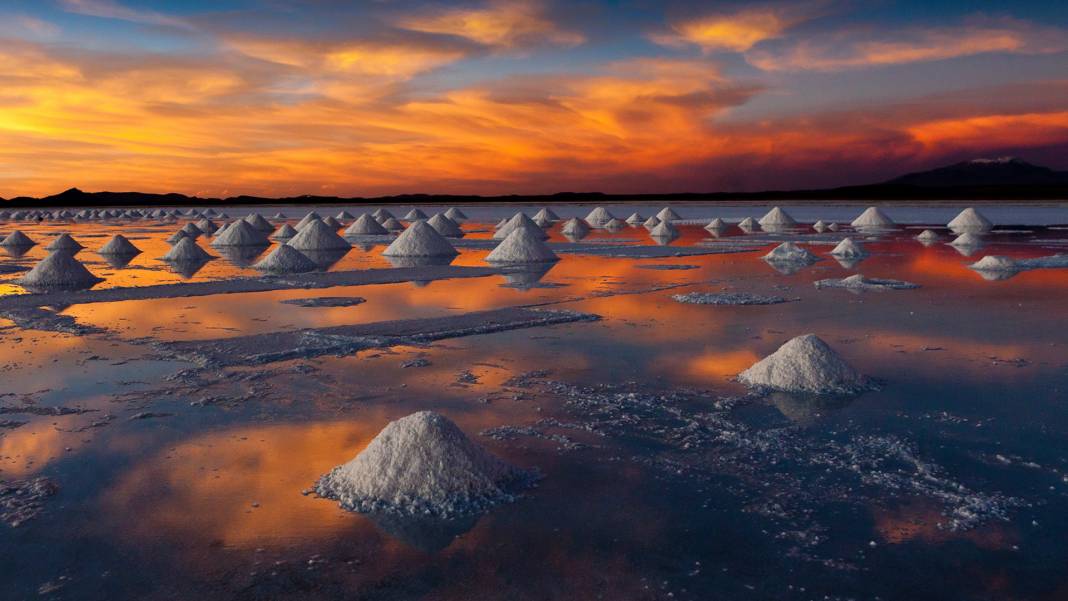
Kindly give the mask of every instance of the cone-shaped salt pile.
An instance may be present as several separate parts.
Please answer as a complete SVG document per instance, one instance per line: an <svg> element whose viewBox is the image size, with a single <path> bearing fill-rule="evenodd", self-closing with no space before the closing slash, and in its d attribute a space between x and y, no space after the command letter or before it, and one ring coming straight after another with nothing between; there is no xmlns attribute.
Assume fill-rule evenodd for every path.
<svg viewBox="0 0 1068 601"><path fill-rule="evenodd" d="M982 245L982 239L974 233L970 232L965 232L952 241L950 244L957 247L976 247Z"/></svg>
<svg viewBox="0 0 1068 601"><path fill-rule="evenodd" d="M617 231L626 227L626 223L618 218L613 218L606 223L602 227L609 230Z"/></svg>
<svg viewBox="0 0 1068 601"><path fill-rule="evenodd" d="M651 216L643 223L644 227L650 230L657 226L660 222L660 219L655 216Z"/></svg>
<svg viewBox="0 0 1068 601"><path fill-rule="evenodd" d="M307 214L299 221L295 227L295 229L299 231L310 222L317 220L321 221L322 217L314 211L312 211Z"/></svg>
<svg viewBox="0 0 1068 601"><path fill-rule="evenodd" d="M540 209L533 219L535 222L544 221L551 223L561 220L560 219L557 214L548 207Z"/></svg>
<svg viewBox="0 0 1068 601"><path fill-rule="evenodd" d="M212 240L211 245L216 247L229 246L261 246L269 243L264 233L256 229L245 220L238 220L227 227Z"/></svg>
<svg viewBox="0 0 1068 601"><path fill-rule="evenodd" d="M335 219L338 221L347 221L353 219L353 215L348 212L344 210L335 215Z"/></svg>
<svg viewBox="0 0 1068 601"><path fill-rule="evenodd" d="M372 217L374 217L378 222L382 223L389 219L395 218L393 214L389 211L383 208L379 208L372 213Z"/></svg>
<svg viewBox="0 0 1068 601"><path fill-rule="evenodd" d="M727 228L727 224L722 219L717 217L711 220L705 227L706 230L713 231L719 231Z"/></svg>
<svg viewBox="0 0 1068 601"><path fill-rule="evenodd" d="M462 221L469 219L463 212L458 209L454 207L450 207L450 208L446 210L444 214L448 217L454 221L458 223Z"/></svg>
<svg viewBox="0 0 1068 601"><path fill-rule="evenodd" d="M423 220L427 219L427 215L422 211L416 208L412 208L404 217L404 220L409 221Z"/></svg>
<svg viewBox="0 0 1068 601"><path fill-rule="evenodd" d="M180 231L181 231L188 237L196 238L205 233L199 229L194 223L190 222L183 226Z"/></svg>
<svg viewBox="0 0 1068 601"><path fill-rule="evenodd" d="M764 226L793 226L797 224L795 219L778 206L774 207L758 221L759 225Z"/></svg>
<svg viewBox="0 0 1068 601"><path fill-rule="evenodd" d="M182 239L189 237L183 230L179 230L164 240L171 245L175 244Z"/></svg>
<svg viewBox="0 0 1068 601"><path fill-rule="evenodd" d="M24 276L15 281L19 284L28 288L47 289L79 289L89 287L104 280L95 276L84 267L69 251L61 250L51 253Z"/></svg>
<svg viewBox="0 0 1068 601"><path fill-rule="evenodd" d="M458 224L442 214L438 212L426 222L443 236L447 237L458 238L463 237L464 234Z"/></svg>
<svg viewBox="0 0 1068 601"><path fill-rule="evenodd" d="M315 490L320 496L337 500L342 508L363 512L396 512L416 515L451 516L477 512L513 498L509 491L528 481L529 474L502 461L471 440L451 421L437 413L424 410L390 423L351 461L335 468L319 479Z"/></svg>
<svg viewBox="0 0 1068 601"><path fill-rule="evenodd" d="M162 257L162 260L170 262L198 262L205 261L213 257L197 245L196 241L192 238L186 237L180 240L171 248L169 252Z"/></svg>
<svg viewBox="0 0 1068 601"><path fill-rule="evenodd" d="M577 218L570 218L562 225L561 230L563 234L575 236L583 236L588 233L589 229L588 225L583 221Z"/></svg>
<svg viewBox="0 0 1068 601"><path fill-rule="evenodd" d="M517 226L486 258L486 262L497 263L535 263L555 261L559 259L552 250L542 241L541 237L527 228Z"/></svg>
<svg viewBox="0 0 1068 601"><path fill-rule="evenodd" d="M765 261L776 262L812 262L816 260L815 256L807 250L800 247L796 244L792 242L784 242L763 257Z"/></svg>
<svg viewBox="0 0 1068 601"><path fill-rule="evenodd" d="M275 274L296 273L303 273L315 270L317 266L315 262L296 249L286 244L280 244L277 248L253 266L257 270Z"/></svg>
<svg viewBox="0 0 1068 601"><path fill-rule="evenodd" d="M287 240L292 238L298 233L293 227L286 223L279 227L270 237L271 239L278 240Z"/></svg>
<svg viewBox="0 0 1068 601"><path fill-rule="evenodd" d="M537 225L542 228L546 228L551 226L552 222L551 220L545 217L538 215L531 219Z"/></svg>
<svg viewBox="0 0 1068 601"><path fill-rule="evenodd" d="M383 252L383 256L404 257L437 257L452 256L459 254L446 239L424 221L417 221L412 223L410 227L400 234Z"/></svg>
<svg viewBox="0 0 1068 601"><path fill-rule="evenodd" d="M509 221L509 222L495 232L493 238L497 240L503 240L517 228L522 228L529 229L531 233L543 240L549 237L542 229L523 213L516 213Z"/></svg>
<svg viewBox="0 0 1068 601"><path fill-rule="evenodd" d="M663 220L650 231L650 235L654 237L672 238L678 236L678 231L668 220Z"/></svg>
<svg viewBox="0 0 1068 601"><path fill-rule="evenodd" d="M286 244L298 250L323 250L348 249L352 246L340 236L336 232L332 227L320 220L314 220L306 224L304 228L299 230L296 236L289 240Z"/></svg>
<svg viewBox="0 0 1068 601"><path fill-rule="evenodd" d="M321 221L335 231L341 228L342 224L338 220L333 217L328 216Z"/></svg>
<svg viewBox="0 0 1068 601"><path fill-rule="evenodd" d="M267 234L274 230L274 226L259 213L253 213L242 219L257 231L262 233Z"/></svg>
<svg viewBox="0 0 1068 601"><path fill-rule="evenodd" d="M971 269L979 271L1019 271L1020 267L1015 261L1007 257L990 255L984 257L979 261L969 266Z"/></svg>
<svg viewBox="0 0 1068 601"><path fill-rule="evenodd" d="M135 246L126 238L122 234L117 234L110 239L98 252L98 254L105 255L132 255L141 253L140 249Z"/></svg>
<svg viewBox="0 0 1068 601"><path fill-rule="evenodd" d="M218 230L218 226L214 222L206 218L202 219L195 224L198 229L205 234L211 235Z"/></svg>
<svg viewBox="0 0 1068 601"><path fill-rule="evenodd" d="M850 238L846 237L840 243L829 253L837 257L845 257L845 258L866 256L866 253L861 246Z"/></svg>
<svg viewBox="0 0 1068 601"><path fill-rule="evenodd" d="M940 237L939 234L929 229L924 229L920 234L916 236L916 239L922 241L935 241L941 238Z"/></svg>
<svg viewBox="0 0 1068 601"><path fill-rule="evenodd" d="M231 217L225 212L221 212L217 217L218 219L223 220L227 220Z"/></svg>
<svg viewBox="0 0 1068 601"><path fill-rule="evenodd" d="M609 211L602 207L596 207L586 216L585 220L591 227L602 227L614 218L614 217Z"/></svg>
<svg viewBox="0 0 1068 601"><path fill-rule="evenodd" d="M69 234L65 233L59 236L44 248L51 251L60 250L74 252L81 250L85 247L76 241Z"/></svg>
<svg viewBox="0 0 1068 601"><path fill-rule="evenodd" d="M404 225L398 220L394 217L389 217L380 223L383 227L390 231L399 231L404 229Z"/></svg>
<svg viewBox="0 0 1068 601"><path fill-rule="evenodd" d="M743 230L750 231L756 228L757 224L756 220L751 217L747 217L739 222L738 227Z"/></svg>
<svg viewBox="0 0 1068 601"><path fill-rule="evenodd" d="M217 213L213 208L209 208L202 213L204 216L209 218L214 217L218 214Z"/></svg>
<svg viewBox="0 0 1068 601"><path fill-rule="evenodd" d="M832 222L827 225L827 229L831 231L838 231L840 226L836 223Z"/></svg>
<svg viewBox="0 0 1068 601"><path fill-rule="evenodd" d="M495 231L499 230L506 225L507 225L509 220L506 218L502 218L494 227Z"/></svg>
<svg viewBox="0 0 1068 601"><path fill-rule="evenodd" d="M860 392L871 387L871 381L850 366L820 338L813 334L807 334L795 338L785 343L774 353L758 362L738 376L740 381L750 386L793 392L820 394L848 394Z"/></svg>
<svg viewBox="0 0 1068 601"><path fill-rule="evenodd" d="M390 232L368 214L362 214L343 232L347 235L355 236L364 235L385 235Z"/></svg>
<svg viewBox="0 0 1068 601"><path fill-rule="evenodd" d="M975 209L970 207L965 209L946 225L956 231L984 231L992 229L993 225L989 220Z"/></svg>
<svg viewBox="0 0 1068 601"><path fill-rule="evenodd" d="M659 211L656 215L660 221L670 221L682 219L679 215L669 207L666 207Z"/></svg>
<svg viewBox="0 0 1068 601"><path fill-rule="evenodd" d="M625 220L629 225L638 225L642 224L646 219L637 212L635 212Z"/></svg>
<svg viewBox="0 0 1068 601"><path fill-rule="evenodd" d="M884 228L894 226L895 222L891 219L877 207L872 206L867 209L850 224L855 228Z"/></svg>
<svg viewBox="0 0 1068 601"><path fill-rule="evenodd" d="M821 233L827 230L827 226L822 220L818 220L813 226L814 230Z"/></svg>
<svg viewBox="0 0 1068 601"><path fill-rule="evenodd" d="M274 215L273 215L272 219L277 220L284 220L288 219L288 218L285 213L281 212L278 212Z"/></svg>

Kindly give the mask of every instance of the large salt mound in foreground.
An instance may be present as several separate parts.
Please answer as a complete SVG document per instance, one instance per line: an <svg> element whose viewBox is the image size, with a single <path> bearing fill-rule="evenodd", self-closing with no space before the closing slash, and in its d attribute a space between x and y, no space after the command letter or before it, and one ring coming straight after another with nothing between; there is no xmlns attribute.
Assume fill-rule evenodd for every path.
<svg viewBox="0 0 1068 601"><path fill-rule="evenodd" d="M36 243L19 230L15 230L0 242L0 246L11 247L33 247Z"/></svg>
<svg viewBox="0 0 1068 601"><path fill-rule="evenodd" d="M439 257L454 256L458 254L454 247L440 234L424 221L416 221L399 235L383 252L383 256L404 257Z"/></svg>
<svg viewBox="0 0 1068 601"><path fill-rule="evenodd" d="M206 261L214 258L210 254L203 250L192 238L185 237L180 240L161 258L163 261L179 263L194 263Z"/></svg>
<svg viewBox="0 0 1068 601"><path fill-rule="evenodd" d="M120 234L116 234L103 246L99 249L98 253L102 255L135 255L141 253L140 249L133 245L127 238Z"/></svg>
<svg viewBox="0 0 1068 601"><path fill-rule="evenodd" d="M90 287L104 280L90 273L69 251L60 250L51 253L24 276L15 281L19 284L30 289L80 289Z"/></svg>
<svg viewBox="0 0 1068 601"><path fill-rule="evenodd" d="M274 274L305 273L317 269L317 264L298 250L286 244L281 244L266 257L253 266L256 270Z"/></svg>
<svg viewBox="0 0 1068 601"><path fill-rule="evenodd" d="M885 228L894 226L895 222L891 219L877 207L872 206L867 208L861 215L851 222L851 226L855 228Z"/></svg>
<svg viewBox="0 0 1068 601"><path fill-rule="evenodd" d="M472 441L451 421L437 413L424 410L390 423L353 459L322 476L316 484L316 491L320 496L337 500L342 508L362 512L387 512L445 517L475 513L514 499L513 492L531 481L529 473L503 462Z"/></svg>
<svg viewBox="0 0 1068 601"><path fill-rule="evenodd" d="M557 261L558 257L539 237L528 229L521 227L517 227L486 256L486 261L492 263L536 263Z"/></svg>
<svg viewBox="0 0 1068 601"><path fill-rule="evenodd" d="M814 334L806 334L795 338L785 343L774 353L758 362L738 376L739 381L750 386L790 392L818 394L854 394L872 387L872 382L845 362L840 355Z"/></svg>
<svg viewBox="0 0 1068 601"><path fill-rule="evenodd" d="M58 251L56 250L68 251L72 253L82 250L84 246L78 242L68 233L63 233L46 246L44 248L50 251Z"/></svg>
<svg viewBox="0 0 1068 601"><path fill-rule="evenodd" d="M861 245L857 243L849 237L842 240L831 252L832 255L839 257L852 258L866 256L866 252Z"/></svg>

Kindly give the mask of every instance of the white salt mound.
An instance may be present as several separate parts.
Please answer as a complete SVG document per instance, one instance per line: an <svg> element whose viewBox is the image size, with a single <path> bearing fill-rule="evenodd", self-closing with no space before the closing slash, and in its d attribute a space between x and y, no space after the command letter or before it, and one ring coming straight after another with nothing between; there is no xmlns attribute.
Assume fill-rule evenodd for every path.
<svg viewBox="0 0 1068 601"><path fill-rule="evenodd" d="M896 223L877 207L872 206L867 208L863 213L854 220L851 224L854 228L860 228L867 227L871 228L888 227L894 226Z"/></svg>
<svg viewBox="0 0 1068 601"><path fill-rule="evenodd" d="M464 233L457 223L440 213L437 213L426 222L443 236L447 237L458 238L463 237Z"/></svg>
<svg viewBox="0 0 1068 601"><path fill-rule="evenodd" d="M362 214L345 230L344 234L353 236L364 235L385 235L390 232L371 216L367 214Z"/></svg>
<svg viewBox="0 0 1068 601"><path fill-rule="evenodd" d="M987 218L974 208L969 207L965 209L952 220L948 223L948 227L956 231L985 231L993 228L993 224Z"/></svg>
<svg viewBox="0 0 1068 601"><path fill-rule="evenodd" d="M299 229L297 235L290 239L286 244L298 250L346 250L352 247L345 239L338 235L333 227L320 220L313 220L306 224L303 229Z"/></svg>
<svg viewBox="0 0 1068 601"><path fill-rule="evenodd" d="M679 215L669 207L666 207L660 210L656 215L660 221L672 221L682 219Z"/></svg>
<svg viewBox="0 0 1068 601"><path fill-rule="evenodd" d="M813 226L814 230L822 233L828 229L826 224L822 220L818 220Z"/></svg>
<svg viewBox="0 0 1068 601"><path fill-rule="evenodd" d="M539 237L539 239L547 239L548 235L535 223L522 212L515 214L508 222L494 233L493 238L499 240L503 240L517 228L528 229L533 234Z"/></svg>
<svg viewBox="0 0 1068 601"><path fill-rule="evenodd" d="M762 226L793 226L797 224L796 220L784 210L776 206L770 210L757 222Z"/></svg>
<svg viewBox="0 0 1068 601"><path fill-rule="evenodd" d="M211 242L211 246L217 247L230 246L263 246L269 244L268 239L265 233L255 228L245 220L238 220L219 232Z"/></svg>
<svg viewBox="0 0 1068 601"><path fill-rule="evenodd" d="M548 207L544 207L536 213L533 219L535 222L544 221L548 223L552 223L560 220L557 214Z"/></svg>
<svg viewBox="0 0 1068 601"><path fill-rule="evenodd" d="M248 215L243 220L255 229L255 230L266 234L271 232L274 230L274 226L258 213Z"/></svg>
<svg viewBox="0 0 1068 601"><path fill-rule="evenodd" d="M299 231L310 222L318 220L321 222L322 218L316 211L312 211L307 214L299 221L295 227L295 229Z"/></svg>
<svg viewBox="0 0 1068 601"><path fill-rule="evenodd" d="M585 221L593 227L602 227L615 217L606 209L602 207L596 207L586 216Z"/></svg>
<svg viewBox="0 0 1068 601"><path fill-rule="evenodd" d="M427 219L427 215L419 209L414 208L405 215L403 219L407 221L411 221L422 220Z"/></svg>
<svg viewBox="0 0 1068 601"><path fill-rule="evenodd" d="M840 242L830 253L835 256L848 258L855 257L861 257L867 254L860 244L847 237Z"/></svg>
<svg viewBox="0 0 1068 601"><path fill-rule="evenodd" d="M442 236L428 224L423 221L416 221L399 235L383 252L383 256L402 257L434 257L453 256L458 254L448 240Z"/></svg>
<svg viewBox="0 0 1068 601"><path fill-rule="evenodd" d="M180 231L184 233L188 237L196 238L205 233L198 228L195 224L190 222L186 224L182 227Z"/></svg>
<svg viewBox="0 0 1068 601"><path fill-rule="evenodd" d="M258 270L274 274L303 273L315 270L317 266L315 262L299 251L288 245L282 244L252 267Z"/></svg>
<svg viewBox="0 0 1068 601"><path fill-rule="evenodd" d="M1002 256L989 255L984 257L977 262L968 266L969 268L979 271L1020 271L1022 267L1013 260L1008 257Z"/></svg>
<svg viewBox="0 0 1068 601"><path fill-rule="evenodd" d="M806 249L802 248L793 242L784 242L763 257L764 261L775 262L805 263L815 261L819 259Z"/></svg>
<svg viewBox="0 0 1068 601"><path fill-rule="evenodd" d="M952 241L950 244L957 247L976 247L982 245L982 239L974 233L970 232L965 232Z"/></svg>
<svg viewBox="0 0 1068 601"><path fill-rule="evenodd" d="M171 245L175 244L182 239L189 237L184 231L179 230L164 240Z"/></svg>
<svg viewBox="0 0 1068 601"><path fill-rule="evenodd" d="M353 219L353 214L352 216L348 211L343 210L337 214L334 219L338 221L347 221Z"/></svg>
<svg viewBox="0 0 1068 601"><path fill-rule="evenodd" d="M454 207L450 207L450 208L446 210L444 214L448 217L454 221L458 223L461 221L467 220L468 218L463 212L458 209Z"/></svg>
<svg viewBox="0 0 1068 601"><path fill-rule="evenodd" d="M380 223L383 227L390 231L399 231L404 229L404 225L398 220L394 217L389 217Z"/></svg>
<svg viewBox="0 0 1068 601"><path fill-rule="evenodd" d="M833 222L827 225L827 229L830 231L838 231L840 226L836 223Z"/></svg>
<svg viewBox="0 0 1068 601"><path fill-rule="evenodd" d="M286 223L283 223L271 236L271 238L277 240L288 240L295 236L298 232L293 227Z"/></svg>
<svg viewBox="0 0 1068 601"><path fill-rule="evenodd" d="M374 211L371 216L381 223L383 223L390 219L395 219L395 216L389 211L383 208L379 208Z"/></svg>
<svg viewBox="0 0 1068 601"><path fill-rule="evenodd" d="M141 251L126 238L122 234L117 234L110 239L97 253L104 255L132 255L141 253Z"/></svg>
<svg viewBox="0 0 1068 601"><path fill-rule="evenodd" d="M197 222L196 223L196 227L202 232L209 235L212 234L218 230L218 226L212 221L210 219L204 218Z"/></svg>
<svg viewBox="0 0 1068 601"><path fill-rule="evenodd" d="M915 289L921 286L910 282L888 279L865 278L861 273L841 279L829 279L819 280L813 283L817 289L830 288L839 288L854 291L869 291L900 290Z"/></svg>
<svg viewBox="0 0 1068 601"><path fill-rule="evenodd" d="M97 277L87 270L82 263L77 260L70 251L60 250L50 254L16 282L21 285L31 288L48 289L77 289L91 286L104 280Z"/></svg>
<svg viewBox="0 0 1068 601"><path fill-rule="evenodd" d="M79 243L67 233L63 233L46 246L45 247L46 250L54 251L58 250L71 251L77 251L83 249L83 245Z"/></svg>
<svg viewBox="0 0 1068 601"><path fill-rule="evenodd" d="M626 227L626 223L618 218L613 218L602 226L605 229L610 230L617 231Z"/></svg>
<svg viewBox="0 0 1068 601"><path fill-rule="evenodd" d="M316 491L320 496L337 500L342 508L362 512L382 511L416 515L451 516L483 511L494 505L515 499L511 491L529 481L529 474L500 460L472 441L451 421L437 413L424 411L391 422L353 459L322 476L316 484Z"/></svg>
<svg viewBox="0 0 1068 601"><path fill-rule="evenodd" d="M935 241L941 238L940 237L939 234L929 229L924 229L920 234L916 236L916 239L922 241Z"/></svg>
<svg viewBox="0 0 1068 601"><path fill-rule="evenodd" d="M663 220L650 231L650 235L654 237L671 238L678 236L679 234L678 230L667 220Z"/></svg>
<svg viewBox="0 0 1068 601"><path fill-rule="evenodd" d="M333 217L328 216L322 220L323 223L331 228L335 232L343 226L338 220Z"/></svg>
<svg viewBox="0 0 1068 601"><path fill-rule="evenodd" d="M748 231L755 229L758 224L754 218L750 217L747 217L739 222L738 227L743 230Z"/></svg>
<svg viewBox="0 0 1068 601"><path fill-rule="evenodd" d="M821 394L853 394L872 387L871 381L846 363L840 355L814 334L806 334L795 338L785 343L774 353L758 362L738 376L739 381L750 386L790 392Z"/></svg>
<svg viewBox="0 0 1068 601"><path fill-rule="evenodd" d="M558 257L542 240L540 236L523 227L517 227L487 255L486 261L492 263L536 263L557 261Z"/></svg>
<svg viewBox="0 0 1068 601"><path fill-rule="evenodd" d="M561 232L564 234L576 236L582 236L588 233L589 227L585 222L577 218L570 218L561 226Z"/></svg>
<svg viewBox="0 0 1068 601"><path fill-rule="evenodd" d="M213 257L197 245L196 241L188 236L178 241L161 259L170 262L201 262L213 258Z"/></svg>
<svg viewBox="0 0 1068 601"><path fill-rule="evenodd" d="M637 211L630 216L626 220L627 223L633 225L639 225L644 222L645 218L641 216Z"/></svg>
<svg viewBox="0 0 1068 601"><path fill-rule="evenodd" d="M727 223L722 219L717 217L711 220L705 227L706 230L713 231L719 231L727 228Z"/></svg>
<svg viewBox="0 0 1068 601"><path fill-rule="evenodd" d="M656 227L661 221L661 220L654 215L649 217L643 224L644 227L650 230Z"/></svg>

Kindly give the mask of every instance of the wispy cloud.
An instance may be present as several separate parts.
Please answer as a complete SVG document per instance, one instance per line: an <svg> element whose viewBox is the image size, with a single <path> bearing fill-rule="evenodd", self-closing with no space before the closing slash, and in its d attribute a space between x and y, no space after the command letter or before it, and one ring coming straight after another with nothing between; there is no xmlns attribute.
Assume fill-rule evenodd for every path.
<svg viewBox="0 0 1068 601"><path fill-rule="evenodd" d="M396 19L396 26L412 31L461 37L486 46L509 48L544 44L566 46L574 46L585 42L585 36L578 32L567 29L554 22L546 13L545 7L536 1L498 0L479 8L455 8L433 9Z"/></svg>
<svg viewBox="0 0 1068 601"><path fill-rule="evenodd" d="M808 2L753 5L736 11L717 11L677 17L670 20L670 30L650 33L649 38L658 44L675 47L694 45L707 52L720 51L744 52L763 41L780 37L790 29L823 13L826 9L826 2Z"/></svg>
<svg viewBox="0 0 1068 601"><path fill-rule="evenodd" d="M155 11L130 8L114 0L61 0L60 4L67 12L102 18L119 20L142 24L187 29L192 29L191 23L183 19Z"/></svg>

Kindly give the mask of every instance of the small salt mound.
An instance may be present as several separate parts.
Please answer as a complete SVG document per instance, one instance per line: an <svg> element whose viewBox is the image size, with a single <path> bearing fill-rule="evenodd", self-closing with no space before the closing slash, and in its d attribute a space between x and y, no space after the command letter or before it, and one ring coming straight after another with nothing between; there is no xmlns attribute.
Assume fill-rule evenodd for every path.
<svg viewBox="0 0 1068 601"><path fill-rule="evenodd" d="M25 287L32 289L80 289L90 287L104 280L90 273L82 263L77 260L71 252L64 250L59 250L50 254L16 282Z"/></svg>
<svg viewBox="0 0 1068 601"><path fill-rule="evenodd" d="M287 240L293 238L298 233L296 229L286 223L285 223L276 230L270 237L271 239L278 240Z"/></svg>
<svg viewBox="0 0 1068 601"><path fill-rule="evenodd" d="M922 241L936 241L940 239L939 234L929 229L924 229L920 234L916 236L916 239Z"/></svg>
<svg viewBox="0 0 1068 601"><path fill-rule="evenodd" d="M252 267L263 272L276 274L297 273L304 273L317 269L317 264L298 250L286 244L282 244Z"/></svg>
<svg viewBox="0 0 1068 601"><path fill-rule="evenodd" d="M444 212L445 216L449 218L458 223L462 221L469 219L462 211L454 207L451 207Z"/></svg>
<svg viewBox="0 0 1068 601"><path fill-rule="evenodd" d="M622 229L626 227L626 223L618 218L613 218L603 225L603 228L612 231L617 231Z"/></svg>
<svg viewBox="0 0 1068 601"><path fill-rule="evenodd" d="M661 221L660 219L655 216L650 216L643 224L644 227L650 230L656 227Z"/></svg>
<svg viewBox="0 0 1068 601"><path fill-rule="evenodd" d="M339 221L332 217L328 216L321 221L328 226L336 232L336 231L342 227L342 225Z"/></svg>
<svg viewBox="0 0 1068 601"><path fill-rule="evenodd" d="M547 234L525 214L520 212L515 214L508 222L494 233L493 239L502 240L506 238L517 228L521 228L528 229L534 235L543 240L548 238Z"/></svg>
<svg viewBox="0 0 1068 601"><path fill-rule="evenodd" d="M982 245L982 239L974 233L970 232L965 232L952 241L950 244L957 247L976 247Z"/></svg>
<svg viewBox="0 0 1068 601"><path fill-rule="evenodd" d="M416 221L407 229L402 232L383 252L383 256L404 257L442 257L453 256L458 254L451 244L432 227L424 221Z"/></svg>
<svg viewBox="0 0 1068 601"><path fill-rule="evenodd" d="M269 244L267 237L264 233L256 229L245 220L239 220L222 230L210 243L212 247L233 246L263 246Z"/></svg>
<svg viewBox="0 0 1068 601"><path fill-rule="evenodd" d="M662 221L669 221L680 220L681 218L674 210L668 207L665 207L659 211L656 215L657 218Z"/></svg>
<svg viewBox="0 0 1068 601"><path fill-rule="evenodd" d="M574 236L585 236L589 231L589 226L583 221L577 218L570 218L561 226L561 233Z"/></svg>
<svg viewBox="0 0 1068 601"><path fill-rule="evenodd" d="M334 219L340 222L343 221L347 221L353 219L353 215L348 212L344 210L335 215Z"/></svg>
<svg viewBox="0 0 1068 601"><path fill-rule="evenodd" d="M813 226L814 230L822 233L828 229L826 224L822 220L818 220Z"/></svg>
<svg viewBox="0 0 1068 601"><path fill-rule="evenodd" d="M952 220L948 223L948 227L956 231L984 231L992 229L993 225L987 218L974 208L969 207L965 209Z"/></svg>
<svg viewBox="0 0 1068 601"><path fill-rule="evenodd" d="M765 261L773 262L806 263L817 261L819 259L806 249L802 248L793 242L784 242L763 257Z"/></svg>
<svg viewBox="0 0 1068 601"><path fill-rule="evenodd" d="M795 338L785 343L774 353L753 365L738 376L739 381L749 386L791 392L819 394L854 394L873 387L871 381L846 363L840 355L814 334L807 334Z"/></svg>
<svg viewBox="0 0 1068 601"><path fill-rule="evenodd" d="M389 217L380 224L385 228L390 231L400 231L404 229L404 225L400 221L393 217Z"/></svg>
<svg viewBox="0 0 1068 601"><path fill-rule="evenodd" d="M243 220L250 225L255 230L266 234L274 231L274 226L258 213L248 215Z"/></svg>
<svg viewBox="0 0 1068 601"><path fill-rule="evenodd" d="M723 219L717 217L713 219L706 225L704 229L711 231L720 231L726 229L727 225Z"/></svg>
<svg viewBox="0 0 1068 601"><path fill-rule="evenodd" d="M204 218L206 219L202 219L195 224L198 229L205 234L210 235L214 233L218 230L218 226L214 222L209 219Z"/></svg>
<svg viewBox="0 0 1068 601"><path fill-rule="evenodd" d="M286 244L298 250L335 250L348 249L352 246L335 232L335 228L319 220L313 220L298 231L297 235L290 239Z"/></svg>
<svg viewBox="0 0 1068 601"><path fill-rule="evenodd" d="M320 496L337 500L342 508L362 512L389 512L414 515L449 516L480 512L500 503L514 500L512 491L529 482L531 474L505 463L468 438L452 421L434 412L422 411L390 423L351 461L335 468L317 482L316 491Z"/></svg>
<svg viewBox="0 0 1068 601"><path fill-rule="evenodd" d="M757 228L757 221L751 217L747 217L739 222L738 227L745 231L751 231Z"/></svg>
<svg viewBox="0 0 1068 601"><path fill-rule="evenodd" d="M188 237L196 238L205 233L198 228L195 224L190 222L183 226L180 231L184 233Z"/></svg>
<svg viewBox="0 0 1068 601"><path fill-rule="evenodd" d="M217 216L217 212L212 208L209 208L201 214L205 215L204 216L209 218Z"/></svg>
<svg viewBox="0 0 1068 601"><path fill-rule="evenodd" d="M321 221L322 217L315 211L312 211L308 213L299 221L295 227L296 230L300 231L305 226L309 223L313 221Z"/></svg>
<svg viewBox="0 0 1068 601"><path fill-rule="evenodd" d="M127 238L120 234L116 234L98 251L98 254L105 255L133 255L141 253L140 249L133 245Z"/></svg>
<svg viewBox="0 0 1068 601"><path fill-rule="evenodd" d="M827 229L830 231L834 231L835 232L839 230L839 224L833 222L827 225Z"/></svg>
<svg viewBox="0 0 1068 601"><path fill-rule="evenodd" d="M536 263L557 261L558 257L542 240L540 236L525 227L516 227L503 241L487 255L486 261L492 263Z"/></svg>
<svg viewBox="0 0 1068 601"><path fill-rule="evenodd" d="M499 230L503 227L508 224L508 219L506 218L502 218L494 227L495 231Z"/></svg>
<svg viewBox="0 0 1068 601"><path fill-rule="evenodd" d="M277 220L284 220L288 219L288 218L285 213L281 212L277 212L272 218L272 219Z"/></svg>
<svg viewBox="0 0 1068 601"><path fill-rule="evenodd" d="M427 224L434 228L437 232L446 237L459 238L463 237L464 233L457 223L440 213L436 214L427 221Z"/></svg>
<svg viewBox="0 0 1068 601"><path fill-rule="evenodd" d="M412 209L405 215L403 219L407 221L423 220L427 219L427 215L422 211L418 209Z"/></svg>
<svg viewBox="0 0 1068 601"><path fill-rule="evenodd" d="M190 237L183 230L179 230L164 240L168 243L172 245L176 243L185 238Z"/></svg>
<svg viewBox="0 0 1068 601"><path fill-rule="evenodd" d="M631 225L638 225L642 224L646 219L637 212L636 212L629 216L626 220L627 223Z"/></svg>
<svg viewBox="0 0 1068 601"><path fill-rule="evenodd" d="M667 220L663 220L650 231L650 235L654 237L669 238L677 237L679 234L678 230Z"/></svg>
<svg viewBox="0 0 1068 601"><path fill-rule="evenodd" d="M557 214L548 207L545 207L537 212L533 219L536 222L541 222L543 221L549 224L560 220Z"/></svg>
<svg viewBox="0 0 1068 601"><path fill-rule="evenodd" d="M793 226L797 224L796 220L784 210L777 206L774 207L758 221L760 226Z"/></svg>
<svg viewBox="0 0 1068 601"><path fill-rule="evenodd" d="M895 226L895 222L877 207L872 206L867 208L863 213L854 220L851 224L854 228L882 228Z"/></svg>
<svg viewBox="0 0 1068 601"><path fill-rule="evenodd" d="M979 271L1019 271L1020 267L1016 262L1008 257L1002 256L989 255L984 257L977 262L968 266L969 268Z"/></svg>
<svg viewBox="0 0 1068 601"><path fill-rule="evenodd" d="M385 235L390 232L379 223L371 216L367 214L362 214L343 232L347 235L355 236L366 235Z"/></svg>
<svg viewBox="0 0 1068 601"><path fill-rule="evenodd" d="M213 257L196 244L196 240L186 237L178 241L162 258L163 261L172 262L184 262L189 263L206 261Z"/></svg>
<svg viewBox="0 0 1068 601"><path fill-rule="evenodd" d="M602 207L596 207L586 216L585 220L591 227L602 227L615 217L606 209Z"/></svg>
<svg viewBox="0 0 1068 601"><path fill-rule="evenodd" d="M549 219L545 217L541 216L537 216L531 219L535 224L542 228L547 228L551 226L553 222Z"/></svg>
<svg viewBox="0 0 1068 601"><path fill-rule="evenodd" d="M825 279L814 282L816 289L831 288L839 288L857 291L903 290L919 288L919 285L910 282L888 279L869 279L860 274L856 274L842 279Z"/></svg>
<svg viewBox="0 0 1068 601"><path fill-rule="evenodd" d="M63 233L46 246L44 247L46 250L55 251L60 250L74 252L82 250L85 247L67 233Z"/></svg>
<svg viewBox="0 0 1068 601"><path fill-rule="evenodd" d="M867 254L860 244L847 237L840 242L831 252L829 253L837 257L861 257Z"/></svg>
<svg viewBox="0 0 1068 601"><path fill-rule="evenodd" d="M374 211L371 216L381 223L383 223L390 219L395 219L395 216L389 211L383 208L379 208Z"/></svg>

